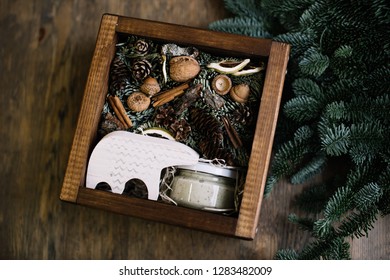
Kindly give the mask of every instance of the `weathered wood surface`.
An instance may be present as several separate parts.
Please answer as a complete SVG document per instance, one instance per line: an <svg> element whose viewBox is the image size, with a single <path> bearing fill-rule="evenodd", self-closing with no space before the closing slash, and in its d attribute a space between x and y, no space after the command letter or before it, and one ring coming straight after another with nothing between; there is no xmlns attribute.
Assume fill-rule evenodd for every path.
<svg viewBox="0 0 390 280"><path fill-rule="evenodd" d="M222 6L222 1L213 0L183 1L179 0L151 1L96 1L54 0L42 1L0 0L0 164L0 259L272 259L277 249L285 248L299 248L309 237L287 221L287 214L293 212L291 200L300 188L282 184L263 203L260 216L259 231L254 241L244 241L124 216L60 201L59 196L71 145L102 13L111 13L200 27L206 27L209 22L229 16ZM389 216L378 221L368 237L351 241L353 259L390 259Z"/></svg>

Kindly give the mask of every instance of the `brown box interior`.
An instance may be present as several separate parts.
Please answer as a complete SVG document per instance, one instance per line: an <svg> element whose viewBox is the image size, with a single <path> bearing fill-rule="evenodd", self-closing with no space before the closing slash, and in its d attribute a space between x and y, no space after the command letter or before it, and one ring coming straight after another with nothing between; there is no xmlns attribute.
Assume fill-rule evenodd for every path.
<svg viewBox="0 0 390 280"><path fill-rule="evenodd" d="M271 154L273 140L289 53L289 45L265 39L259 39L170 24L111 15L103 16L85 90L73 143L61 192L61 199L66 201L107 210L118 213L200 230L252 240L255 235L258 222L263 192ZM129 197L102 191L85 188L85 175L89 156L96 143L96 137L98 125L107 92L110 65L115 53L115 45L119 33L141 36L163 42L171 42L183 45L194 46L205 51L239 57L263 57L268 60L263 90L249 163L244 192L238 217L233 217L186 208L153 201Z"/></svg>

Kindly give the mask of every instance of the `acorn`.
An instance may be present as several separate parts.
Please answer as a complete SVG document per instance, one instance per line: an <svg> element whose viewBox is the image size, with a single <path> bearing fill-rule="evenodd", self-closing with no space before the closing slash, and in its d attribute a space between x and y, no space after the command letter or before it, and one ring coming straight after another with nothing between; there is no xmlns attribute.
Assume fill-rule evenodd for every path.
<svg viewBox="0 0 390 280"><path fill-rule="evenodd" d="M250 93L250 89L248 85L246 84L238 84L240 85L233 86L230 91L230 95L233 100L240 103L246 103L249 97Z"/></svg>
<svg viewBox="0 0 390 280"><path fill-rule="evenodd" d="M143 92L132 92L127 99L127 104L130 110L134 111L135 112L140 112L146 110L149 106L151 102L151 101L150 97L146 96Z"/></svg>
<svg viewBox="0 0 390 280"><path fill-rule="evenodd" d="M141 84L140 90L148 96L151 97L159 92L160 92L161 89L157 79L154 78L149 76L144 80L142 86Z"/></svg>
<svg viewBox="0 0 390 280"><path fill-rule="evenodd" d="M220 94L218 95L223 95L227 94L230 90L232 86L232 84L231 80L228 76L221 74L222 75L218 75L213 79L212 83L212 87L216 93Z"/></svg>
<svg viewBox="0 0 390 280"><path fill-rule="evenodd" d="M169 73L170 77L173 81L180 82L185 82L196 77L200 71L200 66L197 60L189 56L179 56L177 57L173 57L169 62L169 66L170 68Z"/></svg>

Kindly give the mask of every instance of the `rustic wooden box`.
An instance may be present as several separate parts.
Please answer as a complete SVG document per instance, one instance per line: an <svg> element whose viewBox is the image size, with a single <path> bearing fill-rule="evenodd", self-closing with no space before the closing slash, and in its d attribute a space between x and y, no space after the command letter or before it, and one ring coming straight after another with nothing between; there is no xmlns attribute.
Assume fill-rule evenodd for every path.
<svg viewBox="0 0 390 280"><path fill-rule="evenodd" d="M104 209L118 213L190 228L210 232L247 239L253 239L256 233L263 194L269 163L289 53L289 45L267 39L251 38L239 35L229 34L182 26L107 14L103 15L99 32L81 107L80 113L60 196L61 200L98 208ZM86 170L90 154L95 145L98 125L108 88L108 83L110 64L114 56L117 39L119 33L131 34L178 44L195 46L203 50L231 56L267 57L267 68L256 127L241 206L237 217L233 217L175 206L164 203L143 199L134 198L97 190L85 188Z"/></svg>

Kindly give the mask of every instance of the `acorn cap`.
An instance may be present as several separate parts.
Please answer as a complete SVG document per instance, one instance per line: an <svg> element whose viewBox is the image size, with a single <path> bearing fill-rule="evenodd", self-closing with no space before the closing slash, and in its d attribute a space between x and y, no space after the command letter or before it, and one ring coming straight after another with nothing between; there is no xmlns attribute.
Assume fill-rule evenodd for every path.
<svg viewBox="0 0 390 280"><path fill-rule="evenodd" d="M218 95L223 95L227 94L230 90L232 86L232 84L231 80L228 76L224 75L220 74L222 75L218 75L213 79L212 83L212 87L216 93L220 94Z"/></svg>

